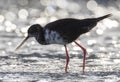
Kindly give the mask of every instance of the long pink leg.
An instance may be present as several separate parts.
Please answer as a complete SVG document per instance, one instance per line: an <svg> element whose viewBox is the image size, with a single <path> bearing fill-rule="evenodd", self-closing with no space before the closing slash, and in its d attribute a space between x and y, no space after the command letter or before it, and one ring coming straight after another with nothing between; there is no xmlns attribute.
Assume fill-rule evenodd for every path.
<svg viewBox="0 0 120 82"><path fill-rule="evenodd" d="M83 75L85 71L86 58L86 53L87 53L86 49L79 44L75 41L73 42L80 47L83 51L84 53L83 66Z"/></svg>
<svg viewBox="0 0 120 82"><path fill-rule="evenodd" d="M66 45L64 45L66 53L66 63L65 72L68 73L67 69L68 69L69 57L69 56Z"/></svg>

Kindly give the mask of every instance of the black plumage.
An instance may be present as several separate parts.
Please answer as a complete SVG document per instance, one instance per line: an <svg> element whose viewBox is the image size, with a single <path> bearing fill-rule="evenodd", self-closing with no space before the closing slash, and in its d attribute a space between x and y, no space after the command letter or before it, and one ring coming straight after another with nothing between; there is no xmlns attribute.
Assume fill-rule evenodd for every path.
<svg viewBox="0 0 120 82"><path fill-rule="evenodd" d="M45 29L49 29L55 31L57 31L68 43L72 42L77 39L80 35L85 33L89 31L95 26L96 26L97 23L101 20L110 16L110 14L97 18L95 18L81 19L83 20L70 18L65 19L61 19L47 24L44 28Z"/></svg>

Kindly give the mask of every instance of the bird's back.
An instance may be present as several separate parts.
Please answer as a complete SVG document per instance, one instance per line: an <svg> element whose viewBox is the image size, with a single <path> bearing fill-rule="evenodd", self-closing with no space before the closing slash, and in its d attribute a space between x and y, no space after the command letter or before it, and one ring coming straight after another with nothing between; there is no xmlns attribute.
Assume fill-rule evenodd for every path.
<svg viewBox="0 0 120 82"><path fill-rule="evenodd" d="M67 43L69 43L77 39L80 35L85 33L89 31L95 26L96 26L97 22L105 18L109 17L109 14L101 17L95 18L81 19L83 20L70 18L65 19L61 19L50 23L46 25L44 29L47 29L58 32L60 35L61 36L66 40L69 42Z"/></svg>
<svg viewBox="0 0 120 82"><path fill-rule="evenodd" d="M77 38L80 36L78 35L80 35L87 32L92 28L90 27L94 27L96 24L96 22L92 22L91 19L77 20L79 19L72 19L68 18L70 19L63 19L52 22L46 25L44 29L47 29L58 32L60 35L61 36L66 40L69 42L71 42Z"/></svg>

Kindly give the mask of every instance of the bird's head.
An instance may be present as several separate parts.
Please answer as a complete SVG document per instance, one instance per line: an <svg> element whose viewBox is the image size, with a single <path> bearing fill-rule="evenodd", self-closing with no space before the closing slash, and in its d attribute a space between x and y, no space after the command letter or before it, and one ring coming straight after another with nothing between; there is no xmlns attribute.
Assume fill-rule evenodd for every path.
<svg viewBox="0 0 120 82"><path fill-rule="evenodd" d="M28 37L35 37L37 33L41 32L43 29L41 26L42 25L36 24L35 24L31 26L30 27L28 30Z"/></svg>
<svg viewBox="0 0 120 82"><path fill-rule="evenodd" d="M35 24L31 26L30 27L28 30L28 34L26 38L19 44L15 50L18 50L28 38L33 37L35 37L37 34L38 33L42 31L44 29L40 26L42 25L36 24Z"/></svg>

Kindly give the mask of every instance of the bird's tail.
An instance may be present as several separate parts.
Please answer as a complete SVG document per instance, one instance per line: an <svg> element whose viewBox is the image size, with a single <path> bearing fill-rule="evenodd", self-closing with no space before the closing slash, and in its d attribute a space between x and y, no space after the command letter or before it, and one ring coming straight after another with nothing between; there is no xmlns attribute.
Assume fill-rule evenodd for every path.
<svg viewBox="0 0 120 82"><path fill-rule="evenodd" d="M96 18L96 20L97 22L102 20L111 16L113 14L108 14L106 15L105 15L101 17Z"/></svg>

